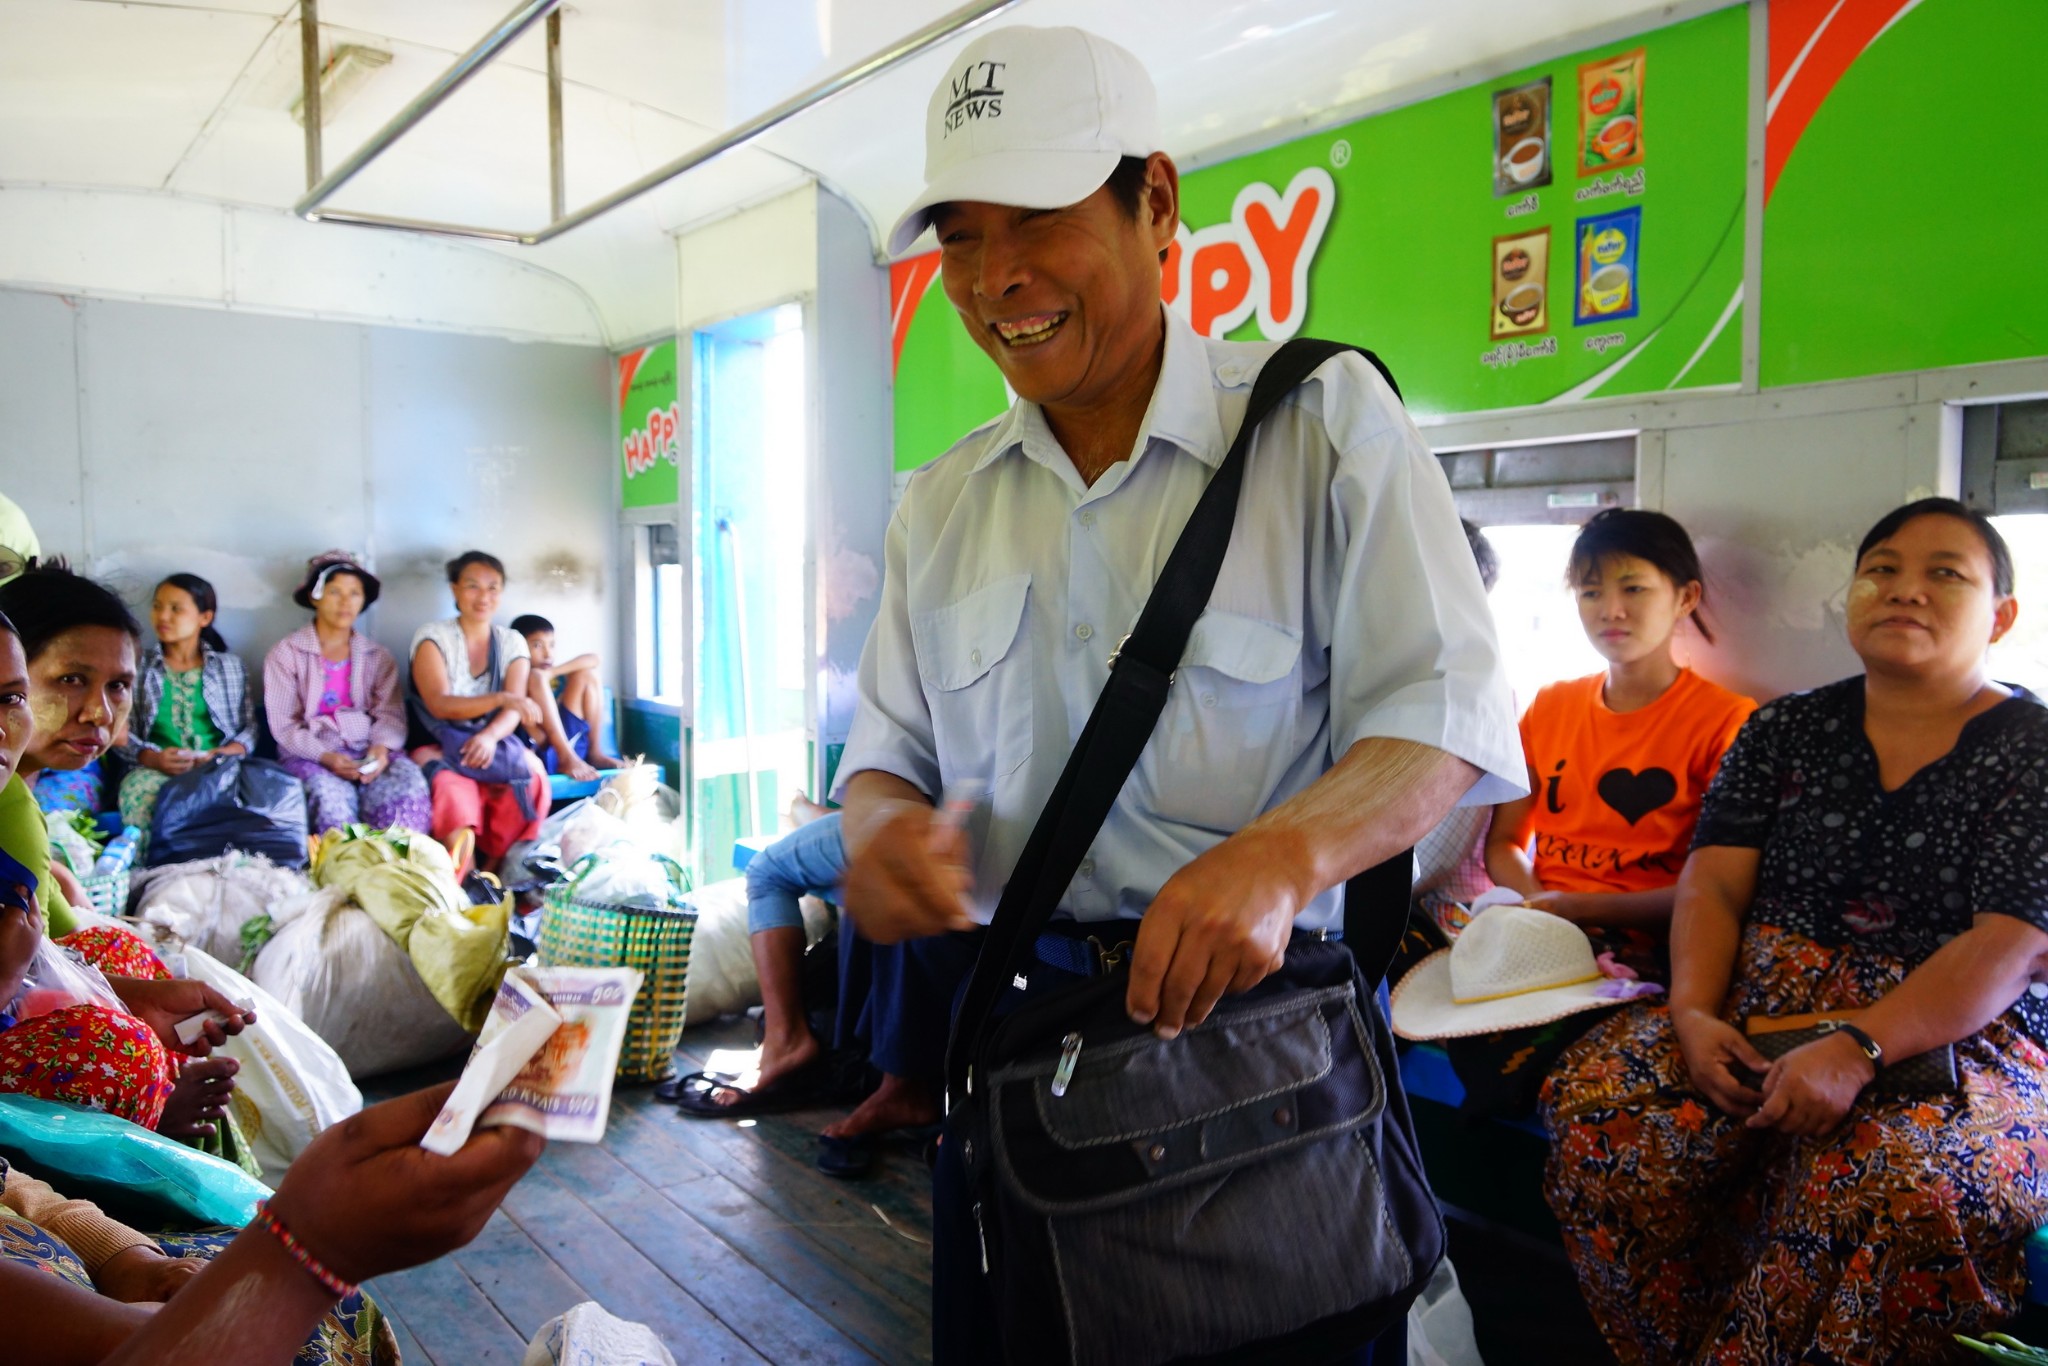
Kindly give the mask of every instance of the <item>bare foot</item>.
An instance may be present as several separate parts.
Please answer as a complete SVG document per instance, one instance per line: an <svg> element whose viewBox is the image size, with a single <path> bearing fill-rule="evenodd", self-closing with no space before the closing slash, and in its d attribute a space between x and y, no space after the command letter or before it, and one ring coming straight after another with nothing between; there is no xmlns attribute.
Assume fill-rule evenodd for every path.
<svg viewBox="0 0 2048 1366"><path fill-rule="evenodd" d="M824 1050L817 1038L806 1029L799 1038L787 1041L764 1040L755 1069L738 1077L735 1084L749 1091L760 1091L795 1073L821 1056ZM713 1103L723 1106L733 1104L741 1098L731 1087L718 1087L713 1096Z"/></svg>
<svg viewBox="0 0 2048 1366"><path fill-rule="evenodd" d="M217 1122L224 1119L239 1063L223 1055L185 1061L156 1130L160 1135L182 1141L214 1136Z"/></svg>
<svg viewBox="0 0 2048 1366"><path fill-rule="evenodd" d="M592 767L602 770L614 770L625 767L621 759L598 752L592 752L587 757L587 761Z"/></svg>
<svg viewBox="0 0 2048 1366"><path fill-rule="evenodd" d="M938 1122L941 1114L937 1090L931 1083L914 1081L885 1072L879 1087L848 1115L821 1131L827 1137L850 1138L902 1129L922 1127Z"/></svg>
<svg viewBox="0 0 2048 1366"><path fill-rule="evenodd" d="M799 792L792 798L788 813L793 826L801 827L830 813L830 808L813 801L804 792Z"/></svg>
<svg viewBox="0 0 2048 1366"><path fill-rule="evenodd" d="M576 759L572 757L571 761L564 771L573 781L581 783L596 780L599 770L591 763Z"/></svg>

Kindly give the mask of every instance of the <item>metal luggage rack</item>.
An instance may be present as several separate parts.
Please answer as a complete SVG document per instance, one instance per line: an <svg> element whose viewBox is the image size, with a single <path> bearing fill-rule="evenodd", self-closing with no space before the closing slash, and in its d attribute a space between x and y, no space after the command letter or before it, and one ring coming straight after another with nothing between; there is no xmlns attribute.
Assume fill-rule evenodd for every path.
<svg viewBox="0 0 2048 1366"><path fill-rule="evenodd" d="M318 0L300 0L307 193L293 205L293 212L311 222L330 222L533 246L560 236L751 140L799 114L1011 8L1021 0L977 0L947 14L902 39L572 213L566 211L562 113L561 0L525 0L333 171L323 176ZM545 17L551 222L536 230L501 229L324 207L330 198L509 45Z"/></svg>

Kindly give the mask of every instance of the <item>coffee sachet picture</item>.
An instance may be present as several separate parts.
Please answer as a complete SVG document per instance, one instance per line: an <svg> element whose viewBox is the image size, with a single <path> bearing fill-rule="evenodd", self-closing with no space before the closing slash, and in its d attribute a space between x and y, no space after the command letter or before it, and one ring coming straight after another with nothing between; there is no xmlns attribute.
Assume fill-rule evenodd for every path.
<svg viewBox="0 0 2048 1366"><path fill-rule="evenodd" d="M1637 270L1642 214L1640 206L1577 220L1575 235L1577 242L1575 321L1576 325L1616 321L1639 315Z"/></svg>
<svg viewBox="0 0 2048 1366"><path fill-rule="evenodd" d="M1494 238L1492 254L1492 300L1490 336L1497 339L1544 333L1549 329L1547 286L1550 231L1547 227Z"/></svg>
<svg viewBox="0 0 2048 1366"><path fill-rule="evenodd" d="M1579 67L1579 115L1578 174L1582 177L1643 162L1642 112L1646 52L1640 48L1626 53Z"/></svg>
<svg viewBox="0 0 2048 1366"><path fill-rule="evenodd" d="M1496 92L1493 97L1494 169L1494 196L1505 197L1552 183L1551 144L1551 79L1547 76L1538 81Z"/></svg>

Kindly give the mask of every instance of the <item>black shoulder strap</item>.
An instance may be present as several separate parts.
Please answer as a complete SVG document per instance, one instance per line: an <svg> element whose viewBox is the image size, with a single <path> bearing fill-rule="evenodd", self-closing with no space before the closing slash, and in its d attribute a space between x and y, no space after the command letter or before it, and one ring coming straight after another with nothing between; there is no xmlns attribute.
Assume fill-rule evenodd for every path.
<svg viewBox="0 0 2048 1366"><path fill-rule="evenodd" d="M1356 350L1400 393L1385 365L1370 351L1334 342L1299 337L1280 346L1262 367L1232 446L1207 485L1173 549L1134 628L1111 655L1110 676L1018 860L999 902L956 1017L948 1054L948 1085L957 1091L987 1027L995 1004L1017 973L1033 969L1035 940L1044 930L1151 736L1197 618L1206 607L1230 542L1252 434L1278 403L1332 356ZM1405 924L1406 902L1404 898L1386 956L1361 960L1382 970Z"/></svg>

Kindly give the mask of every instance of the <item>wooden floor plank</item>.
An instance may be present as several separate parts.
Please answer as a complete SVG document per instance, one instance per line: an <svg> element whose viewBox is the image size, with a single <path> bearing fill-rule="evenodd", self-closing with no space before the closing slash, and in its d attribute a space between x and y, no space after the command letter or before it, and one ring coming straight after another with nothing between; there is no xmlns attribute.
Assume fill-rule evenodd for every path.
<svg viewBox="0 0 2048 1366"><path fill-rule="evenodd" d="M611 1314L648 1325L684 1366L700 1363L756 1363L764 1360L689 1293L615 1231L545 1165L545 1160L507 1196L503 1209L528 1237L579 1283L601 1287L598 1300Z"/></svg>
<svg viewBox="0 0 2048 1366"><path fill-rule="evenodd" d="M778 1363L868 1363L872 1357L782 1286L690 1216L687 1190L671 1203L600 1147L560 1144L548 1154L549 1170L625 1239L768 1360Z"/></svg>
<svg viewBox="0 0 2048 1366"><path fill-rule="evenodd" d="M757 1137L758 1128L789 1122L790 1116L763 1117L754 1129L740 1129L728 1121L677 1119L669 1121L671 1134L705 1162L787 1221L810 1232L828 1249L888 1293L909 1305L929 1302L929 1248L903 1236L905 1231L929 1240L928 1226L891 1228L873 1209L871 1182L838 1182Z"/></svg>
<svg viewBox="0 0 2048 1366"><path fill-rule="evenodd" d="M380 1303L387 1303L402 1317L424 1355L437 1366L521 1366L526 1343L451 1258L443 1258L420 1267L378 1279L371 1288Z"/></svg>
<svg viewBox="0 0 2048 1366"><path fill-rule="evenodd" d="M452 1256L462 1270L520 1335L531 1341L543 1324L577 1304L602 1298L597 1289L573 1278L501 1211L494 1214L478 1238Z"/></svg>
<svg viewBox="0 0 2048 1366"><path fill-rule="evenodd" d="M883 1362L929 1361L930 1357L930 1320L928 1303L910 1306L881 1290L820 1244L811 1234L787 1222L724 1178L714 1176L695 1186L660 1191L665 1200L687 1209L691 1217Z"/></svg>
<svg viewBox="0 0 2048 1366"><path fill-rule="evenodd" d="M432 1366L426 1352L421 1348L400 1316L384 1300L372 1295L391 1327L399 1349L401 1360L407 1366Z"/></svg>

